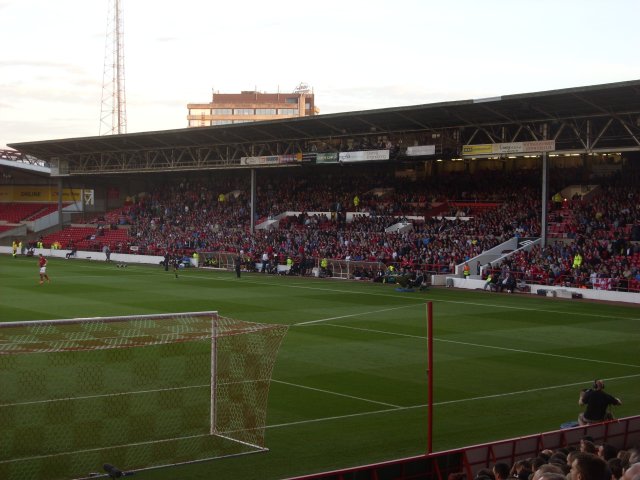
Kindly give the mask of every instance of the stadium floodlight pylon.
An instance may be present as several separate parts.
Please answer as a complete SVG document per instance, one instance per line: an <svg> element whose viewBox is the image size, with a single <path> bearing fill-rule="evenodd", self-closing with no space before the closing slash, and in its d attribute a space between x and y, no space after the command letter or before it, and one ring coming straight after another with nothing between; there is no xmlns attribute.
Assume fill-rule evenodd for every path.
<svg viewBox="0 0 640 480"><path fill-rule="evenodd" d="M219 316L217 312L192 312L171 314L5 323L0 324L0 478L8 480L80 478L99 470L106 461L124 470L141 470L267 450L264 443L268 392L277 353L288 328L283 325L252 323Z"/></svg>

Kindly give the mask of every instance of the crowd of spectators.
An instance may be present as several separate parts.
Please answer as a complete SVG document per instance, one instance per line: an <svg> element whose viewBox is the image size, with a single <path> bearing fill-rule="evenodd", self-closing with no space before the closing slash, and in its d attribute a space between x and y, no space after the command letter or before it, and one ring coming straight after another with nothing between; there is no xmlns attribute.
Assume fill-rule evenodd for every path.
<svg viewBox="0 0 640 480"><path fill-rule="evenodd" d="M550 243L543 249L536 245L529 251L519 251L508 257L500 268L513 272L517 279L530 283L536 283L548 285L561 285L585 288L608 289L627 291L632 284L640 281L640 246L637 242L627 244L618 251L617 242L595 239L580 235L570 242L562 242Z"/></svg>
<svg viewBox="0 0 640 480"><path fill-rule="evenodd" d="M592 437L586 436L580 440L579 445L563 448L542 450L535 456L525 459L518 460L511 465L503 462L497 462L490 468L480 469L476 474L474 480L507 480L511 479L520 480L638 480L640 476L640 451L637 447L626 450L620 450L608 443L596 443ZM449 474L448 480L466 480L467 475L462 472Z"/></svg>
<svg viewBox="0 0 640 480"><path fill-rule="evenodd" d="M302 213L281 221L278 228L261 230L249 235L250 210L243 186L226 183L215 188L203 183L183 183L162 186L138 198L121 212L130 226L130 239L141 253L157 253L165 250L178 251L192 249L234 252L242 250L248 258L259 258L266 250L282 257L327 257L331 259L393 263L409 268L419 265L430 265L437 271L452 272L456 265L515 235L530 236L539 234L539 196L533 187L513 186L511 190L502 189L502 204L467 220L435 218L426 215L430 205L423 188L380 176L372 176L364 180L349 178L329 178L321 185L313 186L312 177L292 179L286 184L267 181L258 191L256 222L291 210ZM430 188L431 198L444 198L451 182ZM403 220L412 224L411 230L387 232L387 228ZM345 211L358 211L352 222L346 222ZM414 213L420 213L419 219L407 220ZM463 184L463 178L455 178L453 182L458 185ZM306 212L332 212L329 216ZM232 195L214 192L237 192ZM494 191L492 198L500 197Z"/></svg>
<svg viewBox="0 0 640 480"><path fill-rule="evenodd" d="M637 291L640 284L640 194L636 187L639 177L628 173L624 176L618 176L603 184L593 197L587 200L577 198L563 204L563 212L552 212L550 216L563 214L570 218L566 239L548 243L543 249L536 245L530 251L519 251L508 257L501 266L500 270L510 271L520 280L531 283L626 291L630 289ZM498 269L493 268L494 276Z"/></svg>
<svg viewBox="0 0 640 480"><path fill-rule="evenodd" d="M247 262L258 261L265 253L282 265L290 258L297 262L323 258L391 264L403 269L450 273L459 265L514 236L535 237L540 235L541 192L539 172L488 172L447 174L431 180L415 182L396 177L387 170L374 171L366 175L347 175L335 170L320 176L305 172L265 173L258 179L254 225L268 219L280 218L273 227L250 232L251 217L248 177L221 175L198 181L184 179L159 186L147 193L135 196L124 208L110 215L121 225L128 225L129 237L127 248L134 247L139 253L162 254L166 251L178 252L201 251L242 252ZM508 271L519 281L592 287L605 284L599 279L610 279L608 288L626 289L640 276L634 259L640 259L638 243L630 240L640 217L640 196L635 188L637 175L624 174L602 183L600 192L590 199L575 199L553 207L571 211L566 238L562 241L514 253L499 266L499 270ZM567 170L554 172L551 193L570 183L575 171ZM433 206L451 201L463 202L467 207L456 207L437 216L432 216ZM388 231L389 227L403 221L412 228ZM374 278L377 272L362 270L362 278ZM553 209L548 216L552 222L561 214ZM354 212L353 221L346 222L346 212ZM474 209L475 204L487 204L492 208ZM282 219L284 212L300 212ZM583 261L575 265L577 254Z"/></svg>

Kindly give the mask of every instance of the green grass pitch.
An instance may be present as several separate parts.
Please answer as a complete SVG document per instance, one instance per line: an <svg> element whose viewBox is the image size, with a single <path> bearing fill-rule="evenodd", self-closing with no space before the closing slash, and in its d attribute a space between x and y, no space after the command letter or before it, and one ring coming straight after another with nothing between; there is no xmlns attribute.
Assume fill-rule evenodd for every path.
<svg viewBox="0 0 640 480"><path fill-rule="evenodd" d="M246 274L237 280L234 273L191 268L181 271L178 279L158 266L129 265L126 269L95 261L49 259L50 284L38 285L37 258L0 256L0 320L15 321L214 310L240 320L291 325L277 360L270 392L266 437L269 452L141 472L134 479L276 479L425 453L427 442L427 352L426 301L434 302L434 450L439 451L461 446L557 429L560 424L578 417L578 393L596 378L606 378L607 390L625 402L614 412L619 418L640 413L640 310L637 306L436 288L425 292L399 293L390 285Z"/></svg>

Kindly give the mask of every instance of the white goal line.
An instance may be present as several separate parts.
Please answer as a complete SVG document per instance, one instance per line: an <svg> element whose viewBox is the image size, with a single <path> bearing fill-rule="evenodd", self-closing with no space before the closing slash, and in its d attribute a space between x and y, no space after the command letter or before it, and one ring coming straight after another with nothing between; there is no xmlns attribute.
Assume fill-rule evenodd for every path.
<svg viewBox="0 0 640 480"><path fill-rule="evenodd" d="M72 455L96 452L109 449L122 448L165 443L175 441L195 439L205 437L219 437L233 442L242 444L261 451L266 450L264 447L246 442L226 436L215 434L207 433L203 434L157 440L142 442L138 442L126 444L112 445L87 449L55 453L26 457L22 457L14 459L0 460L0 464L7 464L25 461L37 460L67 455ZM211 457L213 458L198 460L203 461L221 457Z"/></svg>

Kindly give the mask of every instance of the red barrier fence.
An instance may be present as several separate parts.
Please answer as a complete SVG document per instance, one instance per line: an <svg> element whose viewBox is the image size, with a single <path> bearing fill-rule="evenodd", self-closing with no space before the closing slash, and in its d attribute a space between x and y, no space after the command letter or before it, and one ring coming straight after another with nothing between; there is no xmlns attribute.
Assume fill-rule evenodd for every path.
<svg viewBox="0 0 640 480"><path fill-rule="evenodd" d="M536 456L543 449L556 449L568 446L578 446L580 439L586 435L592 436L596 443L608 443L619 449L623 449L640 444L640 416L634 416L603 423L554 431L440 452L347 469L290 478L300 480L446 480L450 473L464 472L470 480L474 477L476 472L482 468L488 468L499 462L504 462L512 465L515 461Z"/></svg>

